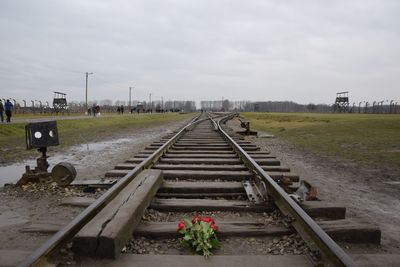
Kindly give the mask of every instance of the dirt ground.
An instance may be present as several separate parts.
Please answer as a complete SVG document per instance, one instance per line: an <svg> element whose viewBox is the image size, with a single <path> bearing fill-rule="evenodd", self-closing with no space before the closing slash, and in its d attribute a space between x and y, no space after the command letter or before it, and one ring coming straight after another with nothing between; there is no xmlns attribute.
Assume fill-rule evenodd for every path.
<svg viewBox="0 0 400 267"><path fill-rule="evenodd" d="M259 138L255 136L248 136L247 139L259 145L262 150L268 150L285 164L290 167L292 171L300 176L300 178L309 182L318 188L319 194L321 199L337 203L342 203L347 209L347 218L356 218L363 221L373 222L379 226L382 232L382 248L384 252L400 254L400 169L393 169L376 166L362 166L336 158L318 156L312 153L299 149L292 145L278 138ZM244 130L239 127L239 121L236 119L227 123L229 126L236 130Z"/></svg>
<svg viewBox="0 0 400 267"><path fill-rule="evenodd" d="M63 206L58 205L67 197L78 196L98 197L102 192L88 193L82 193L81 188L71 189L61 189L51 184L44 186L29 186L17 189L11 186L0 188L0 252L5 250L32 251L38 247L49 238L49 235L41 234L23 233L24 228L33 224L48 223L65 224L71 220L84 209L84 208ZM105 172L114 168L115 165L124 161L140 151L152 142L169 133L183 126L185 122L173 122L151 127L134 129L121 135L115 136L111 139L96 143L83 144L72 147L66 151L55 154L49 159L51 167L55 162L66 161L72 163L76 169L78 174L76 180L98 179L104 177Z"/></svg>
<svg viewBox="0 0 400 267"><path fill-rule="evenodd" d="M269 150L287 165L302 178L310 182L319 189L320 197L328 201L343 203L348 209L347 217L370 221L376 223L382 229L382 249L388 253L400 253L400 170L380 168L376 166L365 167L347 163L339 159L323 158L299 149L276 138L259 138L251 136L246 138L259 145L263 150ZM45 241L50 235L34 235L21 232L23 228L33 223L50 221L67 222L76 216L82 209L74 207L62 207L58 205L65 197L86 195L79 190L62 191L51 188L28 188L16 190L11 188L0 188L0 250L19 250L32 251ZM140 129L136 129L100 143L84 144L74 147L62 153L53 156L57 162L63 160L73 163L79 173L77 179L92 179L103 177L104 173L141 150L153 141L183 125L182 121ZM238 129L238 121L234 121L227 124ZM91 197L102 194L98 192Z"/></svg>

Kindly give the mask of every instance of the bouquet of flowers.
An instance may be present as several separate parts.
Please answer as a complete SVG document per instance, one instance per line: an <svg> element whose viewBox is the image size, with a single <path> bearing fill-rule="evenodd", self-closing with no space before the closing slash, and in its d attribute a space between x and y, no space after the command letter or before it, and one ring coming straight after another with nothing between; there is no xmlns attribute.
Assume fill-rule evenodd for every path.
<svg viewBox="0 0 400 267"><path fill-rule="evenodd" d="M211 254L210 250L219 246L219 242L216 235L219 227L215 224L215 220L211 217L207 216L203 218L197 215L191 220L186 218L179 222L177 231L184 236L181 241L184 246L190 247L194 250L196 254L204 255L206 257L210 256Z"/></svg>

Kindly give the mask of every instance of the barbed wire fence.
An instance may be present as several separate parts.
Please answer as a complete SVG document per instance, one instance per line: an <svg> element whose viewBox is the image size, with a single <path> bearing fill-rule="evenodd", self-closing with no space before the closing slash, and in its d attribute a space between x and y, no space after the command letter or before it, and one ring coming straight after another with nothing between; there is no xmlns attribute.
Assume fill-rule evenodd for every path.
<svg viewBox="0 0 400 267"><path fill-rule="evenodd" d="M300 104L290 101L232 101L226 100L204 101L200 101L200 109L206 111L213 111L262 112L303 112L326 113L331 113L335 112L335 104ZM140 112L193 112L197 110L195 101L169 100L164 102L157 100L151 102L141 101L133 101L129 110L128 101L114 100L101 100L99 101L92 101L88 102L89 106L98 105L102 113L117 113L119 109L122 105L127 112L137 112L140 106ZM344 113L375 114L400 114L400 100L378 100L376 101L367 101L353 102ZM37 114L57 114L49 101L35 100L22 100L18 101L13 98L8 98L14 105L14 114L30 113ZM68 103L68 109L64 112L58 112L62 114L66 113L83 114L87 113L85 102L72 101ZM2 98L4 104L7 98Z"/></svg>
<svg viewBox="0 0 400 267"><path fill-rule="evenodd" d="M227 111L250 112L304 112L327 113L339 112L335 108L335 104L315 104L311 103L307 104L300 104L290 101L230 101L226 99L225 100L209 101L201 101L200 104L202 110L213 111ZM381 101L363 101L349 105L349 109L341 113L354 113L377 114L400 114L400 100L383 100Z"/></svg>

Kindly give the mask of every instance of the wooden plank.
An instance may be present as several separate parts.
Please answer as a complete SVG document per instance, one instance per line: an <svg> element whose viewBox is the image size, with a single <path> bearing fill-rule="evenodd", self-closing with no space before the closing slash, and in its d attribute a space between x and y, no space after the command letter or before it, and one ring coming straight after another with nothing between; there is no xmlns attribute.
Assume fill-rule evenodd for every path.
<svg viewBox="0 0 400 267"><path fill-rule="evenodd" d="M251 178L254 175L248 171L215 171L193 170L164 170L164 179L173 179L177 178L184 179L216 179L231 180L240 181ZM111 170L106 173L104 177L122 177L126 175L130 170ZM281 173L279 176L282 177Z"/></svg>
<svg viewBox="0 0 400 267"><path fill-rule="evenodd" d="M211 143L211 142L215 143L219 143L224 142L224 141L223 137L219 136L220 137L206 137L190 138L184 137L180 138L177 142L184 143L192 143L203 142L207 142Z"/></svg>
<svg viewBox="0 0 400 267"><path fill-rule="evenodd" d="M333 220L345 219L346 212L346 208L343 206L339 204L326 201L306 201L301 204L301 207L305 210L308 215L314 218L321 218Z"/></svg>
<svg viewBox="0 0 400 267"><path fill-rule="evenodd" d="M371 244L380 245L381 237L381 232L378 226L374 225L370 223L352 220L348 219L343 220L325 221L319 221L318 223L324 231L326 231L330 237L336 241L339 241L351 243L367 243Z"/></svg>
<svg viewBox="0 0 400 267"><path fill-rule="evenodd" d="M270 212L276 209L274 206L265 204L253 204L247 201L229 200L221 200L199 199L162 199L156 198L151 202L150 208L155 209L161 211L169 211L190 212L199 211L233 211L256 212Z"/></svg>
<svg viewBox="0 0 400 267"><path fill-rule="evenodd" d="M181 147L196 147L200 148L204 146L204 144L179 144L175 143L173 147L176 149L176 148ZM212 144L208 144L208 146L217 147L225 148L226 147L230 147L227 142L226 144L224 141L224 143Z"/></svg>
<svg viewBox="0 0 400 267"><path fill-rule="evenodd" d="M229 144L224 142L224 143L205 144L199 144L193 143L181 144L175 143L173 146L174 149L190 147L193 148L200 148L206 145L209 146L220 148L226 148L231 146ZM243 148L258 148L258 146L253 144L238 144ZM152 144L151 146L153 146Z"/></svg>
<svg viewBox="0 0 400 267"><path fill-rule="evenodd" d="M207 134L204 134L200 135L190 136L186 135L184 136L179 140L183 140L182 138L190 139L203 140L221 140L221 135L217 134L211 135Z"/></svg>
<svg viewBox="0 0 400 267"><path fill-rule="evenodd" d="M366 243L378 245L380 244L380 230L376 226L369 223L359 222L352 220L339 220L335 221L318 221L318 223L321 227L330 237L336 241L342 241L350 243ZM271 236L288 235L294 233L294 229L285 227L280 225L267 225L251 221L221 221L217 219L216 222L219 227L219 235L225 237L230 237L234 236L239 237L249 237L254 236L258 237L265 236ZM136 230L134 234L138 236L143 236L153 238L174 238L179 236L176 230L178 222L143 222Z"/></svg>
<svg viewBox="0 0 400 267"><path fill-rule="evenodd" d="M292 229L286 228L282 226L272 225L268 225L260 223L247 221L235 221L237 222L229 221L221 221L217 220L216 223L218 226L218 237L252 237L279 236L292 234L294 232ZM141 236L151 238L177 238L181 236L177 231L178 222L142 222L136 229L134 233L135 236Z"/></svg>
<svg viewBox="0 0 400 267"><path fill-rule="evenodd" d="M209 193L241 193L245 192L243 186L242 182L209 182L205 183L193 182L172 182L164 180L162 185L158 192L161 193L204 193L208 192Z"/></svg>
<svg viewBox="0 0 400 267"><path fill-rule="evenodd" d="M265 203L256 205L246 201L218 200L196 199L197 200L189 199L159 199L157 198L152 201L151 207L161 211L183 211L181 212L190 211L215 211L219 210L224 211L251 211L258 212L263 211L268 212L276 209L271 203ZM306 201L302 206L305 211L313 218L321 218L334 220L343 219L345 218L346 207L330 202L314 201Z"/></svg>
<svg viewBox="0 0 400 267"><path fill-rule="evenodd" d="M161 158L160 161L161 163L178 164L237 164L242 163L241 160L237 159L214 159L194 158L190 159L180 158L173 158L175 159L167 158Z"/></svg>
<svg viewBox="0 0 400 267"><path fill-rule="evenodd" d="M244 165L215 165L207 164L209 165L203 164L178 164L180 165L174 164L154 164L156 165L152 168L166 170L204 170L213 171L211 170L220 171L225 170L230 171L228 170L235 171L244 171L249 169Z"/></svg>
<svg viewBox="0 0 400 267"><path fill-rule="evenodd" d="M280 161L276 159L253 159L261 166L278 166L280 165Z"/></svg>
<svg viewBox="0 0 400 267"><path fill-rule="evenodd" d="M179 141L174 144L174 146L202 146L206 145L219 146L226 146L229 144L223 140L222 140L218 142L179 142ZM249 143L247 143L239 142L239 145L248 146L256 146L256 145Z"/></svg>
<svg viewBox="0 0 400 267"><path fill-rule="evenodd" d="M248 170L246 166L244 165L224 165L202 164L157 164L153 167L156 169L169 170L225 170L232 170L239 171ZM265 171L284 172L290 172L290 168L289 168L285 166L261 166Z"/></svg>
<svg viewBox="0 0 400 267"><path fill-rule="evenodd" d="M162 157L169 158L237 158L239 157L235 154L234 153L230 154L183 154L185 153L177 154L173 154L167 153Z"/></svg>
<svg viewBox="0 0 400 267"><path fill-rule="evenodd" d="M358 221L351 219L342 219L344 220L322 221L317 221L323 230L333 239L338 242L357 243L380 245L381 237L381 232L378 226L367 222ZM222 221L217 218L217 222L221 236L258 236L285 235L294 233L294 229L289 229L282 226L270 225L266 225L251 221ZM177 237L176 227L179 222L142 222L134 232L136 236L143 236L151 238L173 238ZM55 222L43 221L33 223L18 230L21 232L34 233L53 234L60 230L65 224L65 222Z"/></svg>
<svg viewBox="0 0 400 267"><path fill-rule="evenodd" d="M237 155L232 153L233 154L194 154L190 153L186 154L187 153L176 154L172 154L168 153L162 156L165 158L238 158L238 156ZM150 156L146 154L138 154L134 156L135 160L137 158L144 159Z"/></svg>
<svg viewBox="0 0 400 267"><path fill-rule="evenodd" d="M215 147L211 146L193 147L174 147L173 145L172 149L177 150L219 150L227 150L232 151L232 148L228 146L224 147Z"/></svg>
<svg viewBox="0 0 400 267"><path fill-rule="evenodd" d="M290 172L290 168L286 166L281 166L277 165L279 166L261 166L263 170L267 171L282 172Z"/></svg>
<svg viewBox="0 0 400 267"><path fill-rule="evenodd" d="M73 239L73 244L72 248L74 252L80 255L112 258L116 258L125 244L130 238L131 234L139 223L145 210L161 185L162 181L162 172L158 170L145 170L132 181L104 208L87 224L81 230Z"/></svg>
<svg viewBox="0 0 400 267"><path fill-rule="evenodd" d="M188 198L193 199L214 198L216 198L237 199L238 197L242 197L242 199L247 199L247 196L245 192L241 193L212 193L207 192L203 193L157 193L156 197L163 198L177 198L184 199Z"/></svg>
<svg viewBox="0 0 400 267"><path fill-rule="evenodd" d="M185 138L221 138L221 136L220 134L216 132L212 132L208 130L208 131L201 133L197 131L195 132L189 132L184 135Z"/></svg>
<svg viewBox="0 0 400 267"><path fill-rule="evenodd" d="M253 155L254 154L270 154L270 152L268 151L250 151L246 153Z"/></svg>
<svg viewBox="0 0 400 267"><path fill-rule="evenodd" d="M252 154L254 155L249 155L254 159L263 159L276 158L276 156L275 155L267 154Z"/></svg>
<svg viewBox="0 0 400 267"><path fill-rule="evenodd" d="M243 165L223 165L201 164L156 164L154 167L155 169L168 170L223 170L242 171L248 168ZM284 172L290 172L290 168L283 166L261 166L265 171ZM135 168L138 164L127 163L123 163L115 166L115 170L131 170Z"/></svg>
<svg viewBox="0 0 400 267"><path fill-rule="evenodd" d="M242 163L242 161L238 159L215 159L193 158L189 159L183 158L161 158L160 161L161 163L178 164L228 164L235 165L241 163ZM275 159L255 159L255 160L258 164L263 166L267 165L272 166L278 166L280 165L280 161Z"/></svg>
<svg viewBox="0 0 400 267"><path fill-rule="evenodd" d="M235 180L239 180L248 179L254 176L250 171L213 171L193 170L164 170L164 178L167 179L181 178L200 179L214 179Z"/></svg>
<svg viewBox="0 0 400 267"><path fill-rule="evenodd" d="M233 150L191 150L187 151L177 150L169 149L168 152L170 154L183 154L181 153L190 154L229 154L234 153Z"/></svg>
<svg viewBox="0 0 400 267"><path fill-rule="evenodd" d="M182 145L199 144L226 144L225 140L221 138L222 139L216 140L179 140L175 143L178 144ZM237 141L238 144L253 144L249 141Z"/></svg>

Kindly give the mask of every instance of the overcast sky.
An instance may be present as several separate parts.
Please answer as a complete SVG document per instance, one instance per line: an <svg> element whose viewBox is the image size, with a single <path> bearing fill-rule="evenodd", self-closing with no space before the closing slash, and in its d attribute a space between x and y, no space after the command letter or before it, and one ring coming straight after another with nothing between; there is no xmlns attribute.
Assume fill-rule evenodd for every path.
<svg viewBox="0 0 400 267"><path fill-rule="evenodd" d="M52 100L54 90L65 92L68 99L85 101L85 72L94 72L89 77L89 100L97 99L128 100L129 86L134 86L133 99L146 100L151 92L154 99L208 100L226 98L233 100L289 100L301 103L333 103L337 91L350 90L350 101L394 99L400 101L400 1L395 0L291 1L246 1L190 0L162 1L145 0L141 1L39 0L0 0L0 98Z"/></svg>

